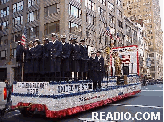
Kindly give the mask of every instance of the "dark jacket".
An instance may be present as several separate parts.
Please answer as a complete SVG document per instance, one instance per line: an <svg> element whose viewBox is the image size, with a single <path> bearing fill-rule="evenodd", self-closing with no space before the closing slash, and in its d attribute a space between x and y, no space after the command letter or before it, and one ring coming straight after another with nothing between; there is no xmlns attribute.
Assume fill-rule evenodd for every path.
<svg viewBox="0 0 164 122"><path fill-rule="evenodd" d="M80 54L81 58L80 56L81 60L88 60L89 59L88 54L88 50L86 46L84 46L80 45Z"/></svg>
<svg viewBox="0 0 164 122"><path fill-rule="evenodd" d="M33 72L33 68L32 65L33 67L32 60L32 49L30 49L30 51L28 47L24 52L25 52L25 57L24 70L25 73L32 73Z"/></svg>
<svg viewBox="0 0 164 122"><path fill-rule="evenodd" d="M33 65L34 71L33 69L34 73L40 73L41 62L42 54L42 46L41 45L37 45L38 46L34 47L34 50L32 52L32 57L34 62L32 63L34 63Z"/></svg>
<svg viewBox="0 0 164 122"><path fill-rule="evenodd" d="M70 51L70 45L67 43L63 44L62 43L62 48L61 59L62 57L61 64L61 71L70 71L69 63Z"/></svg>
<svg viewBox="0 0 164 122"><path fill-rule="evenodd" d="M24 52L23 45L22 44L18 44L17 48L16 49L16 62L22 62L23 60L23 50Z"/></svg>
<svg viewBox="0 0 164 122"><path fill-rule="evenodd" d="M41 69L41 73L43 74L48 73L50 69L49 67L50 63L49 65L50 61L49 57L50 59L49 54L48 47L48 43L42 46L43 52L41 64L42 64Z"/></svg>
<svg viewBox="0 0 164 122"><path fill-rule="evenodd" d="M96 58L98 62L97 63L97 71L104 73L105 69L104 64L104 58L102 57L98 60L98 57L96 57Z"/></svg>
<svg viewBox="0 0 164 122"><path fill-rule="evenodd" d="M54 44L51 42L48 44L49 55L50 57L50 72L60 72L61 68L61 57L62 47L62 43L57 40Z"/></svg>
<svg viewBox="0 0 164 122"><path fill-rule="evenodd" d="M72 72L79 72L80 70L79 62L80 60L80 49L79 45L75 44L70 44L70 51L71 49L70 58L70 67Z"/></svg>
<svg viewBox="0 0 164 122"><path fill-rule="evenodd" d="M81 56L80 58L80 49L79 45L75 44L71 44L70 47L71 51L70 58L73 60L80 60Z"/></svg>

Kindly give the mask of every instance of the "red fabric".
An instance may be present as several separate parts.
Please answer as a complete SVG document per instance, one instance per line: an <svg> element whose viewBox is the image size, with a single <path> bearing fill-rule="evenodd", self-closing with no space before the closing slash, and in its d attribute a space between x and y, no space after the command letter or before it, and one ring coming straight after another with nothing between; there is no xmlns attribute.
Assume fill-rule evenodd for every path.
<svg viewBox="0 0 164 122"><path fill-rule="evenodd" d="M67 109L67 114L70 115L72 115L72 109L70 108Z"/></svg>

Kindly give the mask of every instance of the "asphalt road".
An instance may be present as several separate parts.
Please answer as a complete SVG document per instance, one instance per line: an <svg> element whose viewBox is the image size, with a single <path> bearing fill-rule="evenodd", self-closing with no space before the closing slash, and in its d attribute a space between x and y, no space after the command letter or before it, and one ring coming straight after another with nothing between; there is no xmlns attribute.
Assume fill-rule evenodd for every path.
<svg viewBox="0 0 164 122"><path fill-rule="evenodd" d="M87 120L89 121L93 116L92 117L93 112L98 112L93 114L95 115L98 114L97 119L100 119L100 114L101 112L104 116L103 115L102 119L112 120L111 119L105 118L110 115L112 116L109 116L114 118L115 117L115 118L117 122L138 122L139 120L136 119L142 119L141 122L147 121L146 122L152 121L153 122L162 122L163 120L163 84L157 84L155 85L142 86L142 91L141 93L126 99L104 106L91 110L85 112L79 113L75 115L67 117L60 119L47 119L37 115L32 117L23 117L23 115L21 115L19 111L17 111L11 112L6 115L6 118L3 119L4 122L56 122L54 121L61 122L87 122L83 120ZM159 113L159 115L153 118L152 116L151 112L154 112L155 115L158 115L157 113ZM137 113L137 118L134 118L136 114ZM117 117L113 115L116 113ZM138 115L137 112L141 112L142 113L138 113ZM151 117L154 119L151 120ZM119 114L120 116L120 117L118 116ZM130 116L130 114L131 115L131 119ZM130 118L130 120L126 120L129 119ZM147 119L149 120L144 120ZM122 111L122 115L121 113Z"/></svg>

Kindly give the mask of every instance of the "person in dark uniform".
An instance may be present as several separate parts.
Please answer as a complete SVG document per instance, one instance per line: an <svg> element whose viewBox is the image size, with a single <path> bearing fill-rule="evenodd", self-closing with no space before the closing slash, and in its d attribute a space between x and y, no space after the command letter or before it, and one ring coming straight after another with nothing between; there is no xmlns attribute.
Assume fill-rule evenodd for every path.
<svg viewBox="0 0 164 122"><path fill-rule="evenodd" d="M25 50L25 57L24 64L24 68L25 78L24 76L25 81L32 81L33 66L32 59L32 54L33 48L32 50L33 46L33 42L31 41L30 41L28 46Z"/></svg>
<svg viewBox="0 0 164 122"><path fill-rule="evenodd" d="M11 105L11 97L12 89L12 85L10 85L9 81L7 79L5 80L7 91L7 104L6 109L8 105Z"/></svg>
<svg viewBox="0 0 164 122"><path fill-rule="evenodd" d="M105 71L104 66L104 59L101 55L101 50L98 50L97 53L97 57L96 57L98 61L97 64L97 69L98 83L98 87L100 90L101 86L101 82L103 81L104 71Z"/></svg>
<svg viewBox="0 0 164 122"><path fill-rule="evenodd" d="M16 61L18 65L17 72L18 76L17 74L18 78L17 76L17 81L21 81L22 79L21 80L22 72L22 68L23 58L23 54L24 50L23 46L19 40L18 43L16 50Z"/></svg>
<svg viewBox="0 0 164 122"><path fill-rule="evenodd" d="M65 42L66 36L67 35L61 35L62 46L61 61L61 68L62 80L67 80L68 82L69 78L69 74L70 70L69 63L70 49L70 45L69 44Z"/></svg>
<svg viewBox="0 0 164 122"><path fill-rule="evenodd" d="M88 65L89 63L88 67L89 65L89 79L92 80L93 84L93 90L96 90L97 86L97 78L98 80L97 75L97 65L98 59L94 57L96 57L96 54L93 50L91 53L91 57L90 57L89 61Z"/></svg>
<svg viewBox="0 0 164 122"><path fill-rule="evenodd" d="M52 34L52 42L49 43L50 59L50 68L51 80L54 80L59 81L61 77L61 56L62 48L62 44L57 38L57 34L53 33Z"/></svg>
<svg viewBox="0 0 164 122"><path fill-rule="evenodd" d="M85 39L83 39L79 42L81 42L80 47L80 59L81 57L80 62L80 75L82 79L83 80L84 79L85 81L87 77L88 67L88 61L89 59L88 54L88 50L86 46L85 45Z"/></svg>
<svg viewBox="0 0 164 122"><path fill-rule="evenodd" d="M48 48L49 40L48 38L44 38L43 42L44 40L43 50L42 63L42 71L41 69L42 73L42 74L44 78L43 78L45 81L49 81L49 69L50 71L49 63L50 61L49 56L49 52Z"/></svg>
<svg viewBox="0 0 164 122"><path fill-rule="evenodd" d="M71 69L71 72L74 73L74 80L77 81L78 79L78 74L80 70L79 62L80 58L80 49L79 45L75 44L79 42L76 41L77 38L71 38L70 40L71 42L70 49L71 51L70 58L71 62L70 60Z"/></svg>
<svg viewBox="0 0 164 122"><path fill-rule="evenodd" d="M34 50L32 55L33 59L34 62L32 63L34 63L33 66L34 77L36 81L42 80L40 78L40 72L41 74L40 69L41 65L39 64L41 64L42 52L42 46L40 44L39 39L35 39L34 44Z"/></svg>
<svg viewBox="0 0 164 122"><path fill-rule="evenodd" d="M143 84L145 87L146 83L146 76L145 74L143 81Z"/></svg>

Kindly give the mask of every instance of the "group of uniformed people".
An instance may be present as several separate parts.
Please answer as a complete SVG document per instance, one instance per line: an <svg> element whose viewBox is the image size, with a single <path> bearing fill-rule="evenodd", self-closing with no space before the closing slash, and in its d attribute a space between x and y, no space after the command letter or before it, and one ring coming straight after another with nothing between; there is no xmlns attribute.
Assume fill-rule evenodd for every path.
<svg viewBox="0 0 164 122"><path fill-rule="evenodd" d="M21 80L21 71L23 59L23 51L24 53L24 81L63 81L63 80L67 81L72 79L76 81L79 80L92 80L94 85L93 86L94 90L95 89L97 88L97 84L98 82L98 87L101 88L101 82L103 78L105 72L104 65L104 59L101 55L101 51L99 49L97 52L93 52L91 53L91 57L88 56L88 49L86 45L85 44L85 39L81 39L79 44L77 44L77 38L73 38L69 39L70 43L65 42L66 38L66 35L61 35L61 41L58 40L58 38L57 34L53 33L52 34L52 39L50 42L48 38L44 38L44 44L42 45L40 44L39 39L35 39L35 41L29 43L28 48L24 49L20 41L18 44L16 51L16 60L18 63L18 80Z"/></svg>

